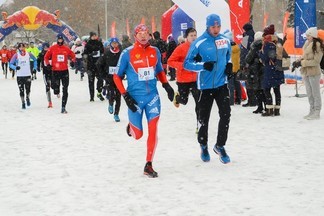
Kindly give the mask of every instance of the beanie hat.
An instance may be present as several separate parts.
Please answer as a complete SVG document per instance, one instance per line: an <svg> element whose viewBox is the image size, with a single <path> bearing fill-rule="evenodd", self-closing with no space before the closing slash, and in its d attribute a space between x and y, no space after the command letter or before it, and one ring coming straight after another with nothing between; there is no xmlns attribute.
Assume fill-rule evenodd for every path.
<svg viewBox="0 0 324 216"><path fill-rule="evenodd" d="M263 33L264 32L259 31L255 33L254 38L255 41L258 40L262 39Z"/></svg>
<svg viewBox="0 0 324 216"><path fill-rule="evenodd" d="M110 45L110 41L108 40L104 42L103 45L104 47L108 47Z"/></svg>
<svg viewBox="0 0 324 216"><path fill-rule="evenodd" d="M263 36L269 35L273 35L275 31L274 26L272 23L271 25L266 27L264 30Z"/></svg>
<svg viewBox="0 0 324 216"><path fill-rule="evenodd" d="M48 49L50 46L48 42L44 42L42 45L43 48L47 47Z"/></svg>
<svg viewBox="0 0 324 216"><path fill-rule="evenodd" d="M216 26L221 26L221 21L220 17L216 14L211 14L207 16L206 21L206 26L207 28L213 26L218 25Z"/></svg>
<svg viewBox="0 0 324 216"><path fill-rule="evenodd" d="M61 39L64 40L64 37L62 33L60 33L57 35L57 39Z"/></svg>
<svg viewBox="0 0 324 216"><path fill-rule="evenodd" d="M90 34L89 32L90 38L95 35L98 35L94 32L90 32Z"/></svg>
<svg viewBox="0 0 324 216"><path fill-rule="evenodd" d="M136 34L141 31L145 31L149 32L149 30L147 26L143 24L140 24L136 26L134 30L134 35L138 35Z"/></svg>
<svg viewBox="0 0 324 216"><path fill-rule="evenodd" d="M119 42L118 38L114 37L110 39L110 44L109 42L110 45L114 42L120 43Z"/></svg>
<svg viewBox="0 0 324 216"><path fill-rule="evenodd" d="M223 33L225 37L229 39L231 41L233 41L233 34L230 30L226 29L228 30L224 30L226 31Z"/></svg>
<svg viewBox="0 0 324 216"><path fill-rule="evenodd" d="M308 28L305 34L314 38L318 38L318 32L317 27L311 27L309 28Z"/></svg>

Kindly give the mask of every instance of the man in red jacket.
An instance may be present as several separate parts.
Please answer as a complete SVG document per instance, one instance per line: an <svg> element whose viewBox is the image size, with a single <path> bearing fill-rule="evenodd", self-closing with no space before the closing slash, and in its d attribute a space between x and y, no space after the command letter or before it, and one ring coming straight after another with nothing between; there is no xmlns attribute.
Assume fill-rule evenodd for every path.
<svg viewBox="0 0 324 216"><path fill-rule="evenodd" d="M197 37L197 31L193 28L188 28L185 33L184 36L186 39L185 43L180 44L173 52L169 58L167 63L169 66L177 69L176 78L178 87L178 91L175 95L175 97L173 101L174 105L178 108L180 104L186 105L188 101L188 97L190 92L191 92L196 104L195 110L196 114L197 122L198 120L198 107L197 107L199 95L199 91L197 88L197 73L194 73L183 68L183 64L189 50L191 44ZM199 61L199 59L196 60Z"/></svg>
<svg viewBox="0 0 324 216"><path fill-rule="evenodd" d="M65 108L67 102L68 96L69 77L68 64L68 58L72 59L71 60L70 64L72 68L73 67L76 60L76 58L74 52L72 52L70 48L64 45L64 39L63 34L58 34L57 37L57 44L54 45L50 47L44 57L45 64L48 69L53 71L53 82L54 94L59 95L60 91L60 82L62 82L63 89L62 104L61 112L62 114L66 114L67 112ZM51 63L50 65L50 61L51 59Z"/></svg>

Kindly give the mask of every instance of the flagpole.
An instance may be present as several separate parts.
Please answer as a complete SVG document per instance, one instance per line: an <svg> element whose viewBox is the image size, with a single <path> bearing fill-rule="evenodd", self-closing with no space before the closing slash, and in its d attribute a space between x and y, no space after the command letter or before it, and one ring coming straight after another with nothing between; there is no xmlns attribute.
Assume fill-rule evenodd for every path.
<svg viewBox="0 0 324 216"><path fill-rule="evenodd" d="M107 40L108 36L108 25L107 21L108 23L107 16L107 0L105 0L105 38L106 36L105 40Z"/></svg>

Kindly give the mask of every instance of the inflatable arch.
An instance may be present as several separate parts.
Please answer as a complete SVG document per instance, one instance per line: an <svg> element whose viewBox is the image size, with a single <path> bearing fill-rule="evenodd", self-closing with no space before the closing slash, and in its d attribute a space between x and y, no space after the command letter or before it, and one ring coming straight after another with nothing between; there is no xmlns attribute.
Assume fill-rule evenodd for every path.
<svg viewBox="0 0 324 216"><path fill-rule="evenodd" d="M57 33L62 33L64 36L66 41L69 42L74 41L78 36L73 30L72 28L59 19L60 17L60 11L56 10L53 14L34 6L28 6L17 12L9 16L6 12L2 12L3 21L0 25L0 43L8 35L12 33L15 30L22 27L27 30L35 30L43 26L48 28L52 30Z"/></svg>

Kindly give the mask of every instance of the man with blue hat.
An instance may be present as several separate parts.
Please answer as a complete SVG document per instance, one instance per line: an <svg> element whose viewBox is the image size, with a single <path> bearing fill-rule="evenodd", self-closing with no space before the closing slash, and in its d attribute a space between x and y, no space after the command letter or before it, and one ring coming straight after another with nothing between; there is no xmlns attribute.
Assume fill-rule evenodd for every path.
<svg viewBox="0 0 324 216"><path fill-rule="evenodd" d="M216 14L210 14L206 19L206 31L191 44L189 51L184 63L184 68L190 71L196 72L198 73L197 84L198 89L201 91L198 103L198 110L199 114L198 121L198 139L201 149L201 159L205 162L210 161L210 156L208 150L208 128L211 111L214 102L215 100L219 110L219 118L217 141L213 149L216 154L219 155L220 161L225 164L230 162L230 159L226 152L224 147L227 140L230 118L231 113L229 97L228 82L227 77L232 73L231 52L231 45L229 40L224 35L220 34L221 26L221 18Z"/></svg>

